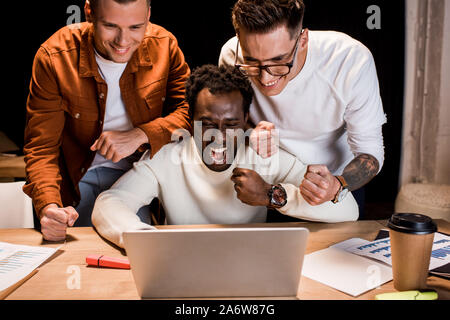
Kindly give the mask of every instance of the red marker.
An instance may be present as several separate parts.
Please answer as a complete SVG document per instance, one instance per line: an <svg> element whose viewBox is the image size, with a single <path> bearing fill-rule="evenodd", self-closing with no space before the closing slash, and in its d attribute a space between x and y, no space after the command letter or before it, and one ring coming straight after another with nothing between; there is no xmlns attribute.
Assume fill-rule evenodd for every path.
<svg viewBox="0 0 450 320"><path fill-rule="evenodd" d="M101 255L90 255L86 257L86 263L90 266L102 267L113 268L126 269L130 269L130 264L128 260L126 259L117 258L109 257Z"/></svg>

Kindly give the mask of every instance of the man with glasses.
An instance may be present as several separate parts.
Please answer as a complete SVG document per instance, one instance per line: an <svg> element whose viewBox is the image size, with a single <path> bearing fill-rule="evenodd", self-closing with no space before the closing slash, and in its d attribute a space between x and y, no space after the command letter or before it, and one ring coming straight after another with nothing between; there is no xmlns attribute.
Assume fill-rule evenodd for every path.
<svg viewBox="0 0 450 320"><path fill-rule="evenodd" d="M275 146L277 138L281 147L298 157L302 162L311 164L300 187L301 195L312 205L318 205L329 201L337 203L343 200L349 191L353 191L356 198L363 202L363 187L380 172L384 159L384 150L382 126L387 121L383 110L375 64L370 51L361 43L342 33L329 31L311 31L303 29L304 5L302 0L238 0L233 9L232 20L237 36L229 40L223 47L219 60L219 65L233 65L249 78L255 90L255 97L250 109L249 123L256 126L251 141L258 153L264 156L271 156L276 150Z"/></svg>

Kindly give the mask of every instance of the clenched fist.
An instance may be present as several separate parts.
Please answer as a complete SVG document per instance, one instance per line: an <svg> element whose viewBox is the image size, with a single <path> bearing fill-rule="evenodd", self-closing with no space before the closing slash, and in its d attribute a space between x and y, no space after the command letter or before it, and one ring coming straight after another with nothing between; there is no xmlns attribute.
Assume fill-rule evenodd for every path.
<svg viewBox="0 0 450 320"><path fill-rule="evenodd" d="M60 241L65 240L66 236L67 227L72 227L79 216L76 210L72 207L59 208L56 204L49 204L41 210L40 219L41 227L41 231L45 240L52 241Z"/></svg>
<svg viewBox="0 0 450 320"><path fill-rule="evenodd" d="M269 122L261 121L252 132L250 136L250 146L256 151L258 155L265 159L270 157L278 152L279 144L279 136L278 131L275 129L275 125Z"/></svg>
<svg viewBox="0 0 450 320"><path fill-rule="evenodd" d="M237 197L244 203L248 205L255 206L270 206L270 201L268 195L269 190L271 189L271 185L265 182L259 174L252 170L246 169L236 168L233 170L233 174L231 178L235 185L234 187L237 193Z"/></svg>
<svg viewBox="0 0 450 320"><path fill-rule="evenodd" d="M340 188L340 183L336 177L332 175L326 166L322 165L311 165L307 167L307 171L302 182L300 186L300 192L303 197L310 205L314 206L322 204L328 201L332 201L335 197Z"/></svg>

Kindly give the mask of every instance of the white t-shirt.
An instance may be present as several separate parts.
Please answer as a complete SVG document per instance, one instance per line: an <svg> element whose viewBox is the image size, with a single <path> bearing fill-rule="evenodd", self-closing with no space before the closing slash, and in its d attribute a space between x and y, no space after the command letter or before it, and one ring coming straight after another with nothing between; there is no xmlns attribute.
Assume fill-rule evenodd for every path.
<svg viewBox="0 0 450 320"><path fill-rule="evenodd" d="M307 167L292 155L282 150L270 158L262 159L249 147L241 146L230 168L222 172L214 172L203 163L193 138L179 143L172 143L165 146L151 159L147 153L108 190L100 194L96 201L92 215L92 222L101 235L119 246L123 247L122 232L129 230L150 229L150 226L140 221L136 213L140 208L149 204L155 197L160 200L166 212L167 223L172 225L203 224L240 224L266 222L267 207L257 207L244 204L237 198L231 177L235 167L257 171L266 182L272 184L281 183L287 193L287 204L279 210L283 214L313 221L332 222L356 221L359 214L357 203L351 193L340 203L334 204L330 201L318 206L311 206L302 198L299 188Z"/></svg>
<svg viewBox="0 0 450 320"><path fill-rule="evenodd" d="M272 97L263 96L254 84L255 94L254 100L250 108L250 120L255 124L264 121L272 122L280 132L280 146L296 156L304 163L326 165L333 174L342 174L343 170L355 156L365 153L372 155L379 161L380 171L384 161L384 149L382 127L386 120L379 91L379 85L374 60L371 53L364 45L345 34L331 31L309 31L308 53L304 67L298 75L290 81L284 90L279 95ZM237 38L233 37L223 46L219 60L220 65L234 65ZM238 59L242 63L243 59L241 54Z"/></svg>
<svg viewBox="0 0 450 320"><path fill-rule="evenodd" d="M103 122L103 131L128 131L134 128L126 110L121 94L119 82L122 75L128 63L116 63L106 59L101 56L95 51L95 56L99 71L100 74L107 84L108 92L106 99L106 103L105 114ZM128 171L132 166L132 162L126 158L116 163L106 159L97 152L89 170L90 170L100 167L106 167Z"/></svg>

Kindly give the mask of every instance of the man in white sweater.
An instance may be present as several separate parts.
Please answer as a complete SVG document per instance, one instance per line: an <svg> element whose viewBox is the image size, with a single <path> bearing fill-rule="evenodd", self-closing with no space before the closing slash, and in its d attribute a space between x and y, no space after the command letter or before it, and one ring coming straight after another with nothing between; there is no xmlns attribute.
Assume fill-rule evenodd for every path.
<svg viewBox="0 0 450 320"><path fill-rule="evenodd" d="M256 94L250 109L250 122L256 126L254 134L275 128L279 131L280 146L305 163L310 164L300 189L304 199L314 206L329 201L337 202L344 198L347 190L354 191L364 186L380 172L384 161L384 151L382 127L386 120L380 95L375 63L370 51L361 43L342 33L329 31L311 31L303 28L304 4L302 0L238 0L233 8L232 19L237 36L231 39L223 46L218 64L235 66L250 79ZM274 148L269 148L269 156Z"/></svg>
<svg viewBox="0 0 450 320"><path fill-rule="evenodd" d="M298 188L306 171L306 166L292 155L282 150L275 155L265 159L261 157L251 148L246 146L244 130L248 116L248 111L253 95L253 91L248 80L233 68L220 68L210 65L196 69L187 82L186 94L194 124L194 137L185 131L181 141L164 146L151 160L148 153L127 173L118 180L109 190L104 192L97 198L92 215L92 222L101 235L119 246L123 247L122 232L129 230L152 229L150 225L143 223L136 214L140 208L149 204L155 197L160 200L165 210L167 223L180 225L195 224L241 224L266 222L267 207L276 209L283 214L306 220L325 222L355 221L359 215L356 202L351 194L338 204L329 202L318 206L312 206L304 200Z"/></svg>

